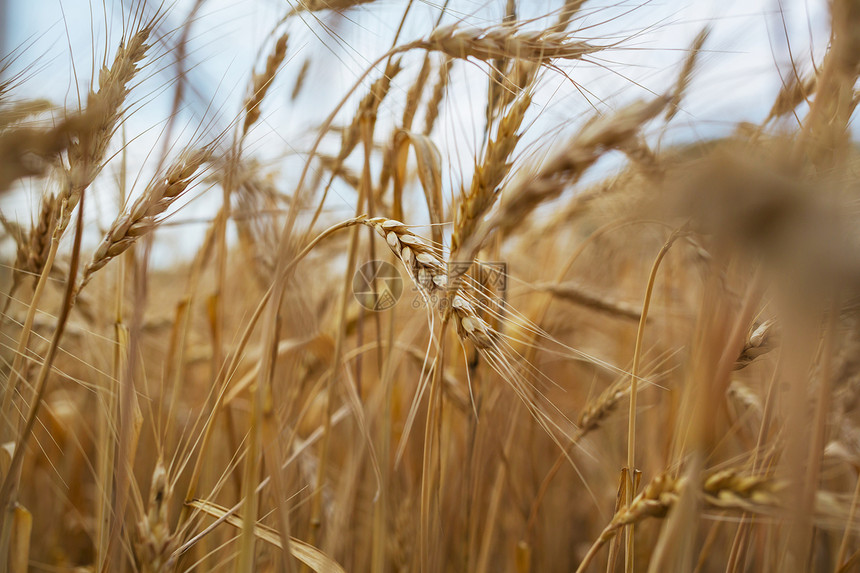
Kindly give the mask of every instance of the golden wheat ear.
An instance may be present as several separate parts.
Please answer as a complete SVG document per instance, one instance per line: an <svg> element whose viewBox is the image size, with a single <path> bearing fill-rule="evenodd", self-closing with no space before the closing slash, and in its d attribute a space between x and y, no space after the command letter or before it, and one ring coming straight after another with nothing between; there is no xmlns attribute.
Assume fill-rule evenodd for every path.
<svg viewBox="0 0 860 573"><path fill-rule="evenodd" d="M91 280L94 274L114 258L123 253L142 237L154 230L160 222L159 217L178 199L183 195L196 178L200 176L199 172L203 166L211 157L211 151L206 148L186 151L171 165L163 175L157 177L127 211L119 216L113 223L93 255L92 260L86 265L78 292Z"/></svg>

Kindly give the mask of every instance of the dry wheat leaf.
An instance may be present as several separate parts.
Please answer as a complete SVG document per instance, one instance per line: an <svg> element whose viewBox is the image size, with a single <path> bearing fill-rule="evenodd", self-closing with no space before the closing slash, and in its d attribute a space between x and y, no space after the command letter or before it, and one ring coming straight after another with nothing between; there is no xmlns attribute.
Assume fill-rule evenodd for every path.
<svg viewBox="0 0 860 573"><path fill-rule="evenodd" d="M345 573L344 569L334 560L312 545L296 538L290 537L289 553L297 559L318 573ZM237 528L242 528L242 519L238 516L229 513L228 509L208 501L202 500L193 500L188 502L189 505L215 518L222 519ZM257 523L254 534L260 539L282 549L279 534L273 529Z"/></svg>
<svg viewBox="0 0 860 573"><path fill-rule="evenodd" d="M441 243L441 224L444 219L442 194L441 155L436 146L428 136L406 131L401 129L395 137L394 144L396 163L394 171L394 193L395 219L402 216L402 193L405 177L407 157L410 143L414 150L417 163L417 173L427 201L431 223L434 225L432 232L434 242Z"/></svg>

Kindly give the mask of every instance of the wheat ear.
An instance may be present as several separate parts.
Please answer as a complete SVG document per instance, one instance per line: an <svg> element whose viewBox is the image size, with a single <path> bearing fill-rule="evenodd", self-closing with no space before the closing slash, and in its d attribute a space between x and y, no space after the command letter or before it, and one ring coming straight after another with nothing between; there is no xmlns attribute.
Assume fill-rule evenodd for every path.
<svg viewBox="0 0 860 573"><path fill-rule="evenodd" d="M253 74L251 95L245 100L245 118L242 131L243 135L247 133L250 127L260 118L260 105L286 56L288 40L288 34L283 34L277 40L273 50L267 59L264 71L259 74Z"/></svg>
<svg viewBox="0 0 860 573"><path fill-rule="evenodd" d="M447 266L435 250L410 231L406 225L398 221L382 218L366 219L363 223L375 229L402 263L413 282L430 300L447 301L446 294L448 282ZM478 314L473 303L469 301L467 296L458 294L452 297L450 304L454 318L455 326L460 337L471 341L480 349L492 348L498 335Z"/></svg>
<svg viewBox="0 0 860 573"><path fill-rule="evenodd" d="M149 47L147 43L154 22L132 35L128 42L120 44L111 67L102 67L99 74L99 91L90 92L87 104L86 115L93 120L88 129L80 133L79 139L70 143L68 150L69 169L66 178L66 183L59 196L59 200L63 205L59 228L63 229L67 226L72 211L79 199L81 191L90 185L100 171L109 144L124 112L123 106L130 90L128 85L139 70L138 64L143 60Z"/></svg>
<svg viewBox="0 0 860 573"><path fill-rule="evenodd" d="M85 269L81 283L78 290L82 289L89 281L94 273L101 269L111 260L124 252L141 237L152 231L157 225L159 221L158 217L164 213L170 205L182 195L193 181L198 171L211 156L209 149L200 149L185 153L169 168L164 176L154 181L128 211L119 216L113 223Z"/></svg>
<svg viewBox="0 0 860 573"><path fill-rule="evenodd" d="M568 33L533 31L518 31L508 26L482 29L460 27L452 25L438 28L432 32L428 38L406 45L403 49L417 48L443 52L452 57L464 59L470 57L487 62L499 58L512 58L544 63L554 59L579 59L605 49L582 41L571 41Z"/></svg>

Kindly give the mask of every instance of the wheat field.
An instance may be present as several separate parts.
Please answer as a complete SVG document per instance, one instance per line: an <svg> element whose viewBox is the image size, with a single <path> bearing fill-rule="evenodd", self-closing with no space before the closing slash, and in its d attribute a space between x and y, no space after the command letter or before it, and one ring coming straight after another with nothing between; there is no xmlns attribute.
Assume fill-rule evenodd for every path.
<svg viewBox="0 0 860 573"><path fill-rule="evenodd" d="M54 46L71 79L59 79L36 44L2 42L0 65L0 305L0 571L97 572L247 571L696 572L860 571L860 156L851 129L860 95L860 1L821 2L824 28L806 37L802 2L771 5L773 60L745 69L719 19L667 17L651 2L611 4L585 0L469 2L319 0L273 3L252 23L262 32L233 47L218 38L223 2L87 2L88 20L71 13L55 28L70 39ZM735 95L760 106L723 116ZM645 40L659 30L676 40L656 47ZM708 117L701 102L726 103ZM83 55L71 39L82 37L92 53Z"/></svg>

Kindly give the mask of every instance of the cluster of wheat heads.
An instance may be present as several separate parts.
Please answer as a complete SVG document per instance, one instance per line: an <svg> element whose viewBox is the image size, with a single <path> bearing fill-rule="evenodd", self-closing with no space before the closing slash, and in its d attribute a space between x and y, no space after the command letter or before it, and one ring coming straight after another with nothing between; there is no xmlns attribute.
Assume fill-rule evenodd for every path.
<svg viewBox="0 0 860 573"><path fill-rule="evenodd" d="M322 54L302 49L306 32L344 40L361 15L394 14L388 2L319 0L290 4L264 38L232 111L196 79L195 33L210 15L204 0L170 8L136 0L122 3L120 24L103 44L76 104L54 92L32 100L29 79L41 63L23 47L0 58L0 192L5 200L28 192L36 197L30 217L0 212L4 237L0 441L0 570L15 571L646 571L851 571L860 569L860 266L857 255L858 153L850 135L860 71L860 6L853 0L831 2L831 31L822 59L792 63L767 117L717 140L668 145L663 137L682 117L699 73L721 57L706 26L681 52L664 87L618 102L577 81L590 68L610 67L617 51L636 48L639 31L597 2L560 0L535 17L529 2L506 1L495 24L468 2L401 3L382 52L356 71L313 126L289 142L275 126L280 108L321 105L309 91ZM364 308L352 291L367 261L387 262L395 274L371 277L371 287L400 297L393 306ZM173 240L192 242L194 255L164 265L153 255ZM166 95L173 103L168 117L146 127L147 104ZM260 141L274 131L285 147L274 153ZM199 117L188 112L200 97L211 103ZM200 204L214 206L211 217L190 217ZM562 115L551 105L567 89ZM189 226L206 230L191 241Z"/></svg>

